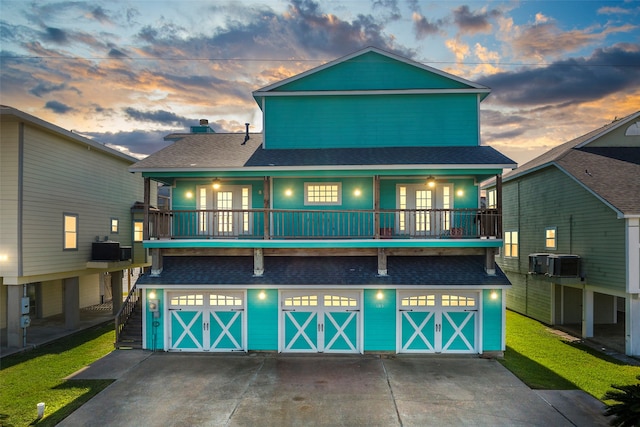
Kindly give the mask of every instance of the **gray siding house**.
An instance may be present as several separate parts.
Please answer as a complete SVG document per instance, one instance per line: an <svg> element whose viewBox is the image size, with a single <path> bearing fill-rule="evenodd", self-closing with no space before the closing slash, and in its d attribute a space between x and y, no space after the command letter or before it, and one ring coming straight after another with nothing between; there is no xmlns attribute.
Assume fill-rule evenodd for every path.
<svg viewBox="0 0 640 427"><path fill-rule="evenodd" d="M505 175L502 189L504 245L496 260L513 285L507 292L506 303L508 308L551 325L563 325L578 330L582 337L606 338L607 343L617 335L617 347L628 355L640 356L640 112L636 112L559 146ZM493 190L489 189L487 197L491 204Z"/></svg>

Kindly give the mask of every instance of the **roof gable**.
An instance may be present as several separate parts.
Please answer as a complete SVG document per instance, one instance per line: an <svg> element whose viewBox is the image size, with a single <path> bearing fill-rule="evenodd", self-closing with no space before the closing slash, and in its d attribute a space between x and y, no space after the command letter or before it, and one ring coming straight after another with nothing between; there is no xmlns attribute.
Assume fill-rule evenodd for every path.
<svg viewBox="0 0 640 427"><path fill-rule="evenodd" d="M268 92L309 91L365 91L388 90L413 90L417 89L452 90L458 89L475 90L488 93L489 89L485 87L425 65L375 48L371 47L328 63L266 87L253 93L257 96Z"/></svg>

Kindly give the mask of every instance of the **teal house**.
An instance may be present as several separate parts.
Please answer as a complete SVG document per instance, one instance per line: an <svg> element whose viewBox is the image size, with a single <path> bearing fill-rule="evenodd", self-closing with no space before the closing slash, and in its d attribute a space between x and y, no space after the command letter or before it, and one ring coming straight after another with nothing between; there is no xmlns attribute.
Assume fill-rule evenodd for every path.
<svg viewBox="0 0 640 427"><path fill-rule="evenodd" d="M502 185L504 246L497 261L513 285L506 293L507 307L548 324L561 326L585 338L591 338L610 348L635 356L640 354L640 112L636 112L556 147L504 176Z"/></svg>
<svg viewBox="0 0 640 427"><path fill-rule="evenodd" d="M148 189L153 181L171 186L171 209L147 211L144 220L144 247L149 250L153 266L137 283L143 298L143 347L152 350L199 352L368 353L457 353L499 355L505 350L505 291L511 284L495 263L495 253L502 245L500 206L490 209L482 207L479 183L494 176L499 180L504 168L515 168L514 162L492 148L480 145L480 102L491 92L488 88L375 48L368 48L253 92L263 116L263 132L226 134L213 132L204 120L189 133L168 136L174 143L129 168L144 175Z"/></svg>

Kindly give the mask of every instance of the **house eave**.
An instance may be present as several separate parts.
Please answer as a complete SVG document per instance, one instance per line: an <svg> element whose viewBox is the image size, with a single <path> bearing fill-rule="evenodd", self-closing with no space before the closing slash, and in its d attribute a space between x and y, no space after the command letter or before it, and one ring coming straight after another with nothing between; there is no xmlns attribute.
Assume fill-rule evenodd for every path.
<svg viewBox="0 0 640 427"><path fill-rule="evenodd" d="M436 169L454 170L471 169L485 170L490 169L505 169L516 166L513 164L412 164L410 165L403 164L399 165L334 165L288 166L252 167L222 168L130 168L129 172L154 173L162 173L217 172L254 172L259 175L276 171L334 171L339 170L343 171L364 170L384 170L389 171L393 170Z"/></svg>
<svg viewBox="0 0 640 427"><path fill-rule="evenodd" d="M262 90L253 92L254 98L267 97L280 97L303 96L359 96L382 95L413 95L436 94L461 94L465 93L472 94L489 94L491 89L480 89L472 88L468 89L454 88L447 89L412 89L378 90L352 90L346 91L338 90L316 91L286 91L270 92Z"/></svg>

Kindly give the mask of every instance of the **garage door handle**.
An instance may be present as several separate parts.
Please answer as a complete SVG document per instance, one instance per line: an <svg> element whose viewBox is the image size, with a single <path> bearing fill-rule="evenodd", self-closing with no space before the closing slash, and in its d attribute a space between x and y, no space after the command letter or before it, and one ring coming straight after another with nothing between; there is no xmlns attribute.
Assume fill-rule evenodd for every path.
<svg viewBox="0 0 640 427"><path fill-rule="evenodd" d="M244 311L244 309L242 308L240 309L231 309L231 311Z"/></svg>
<svg viewBox="0 0 640 427"><path fill-rule="evenodd" d="M357 309L348 309L344 311L348 312L358 312L361 310Z"/></svg>
<svg viewBox="0 0 640 427"><path fill-rule="evenodd" d="M463 311L468 312L476 312L479 310L477 309L470 309L468 310L466 309Z"/></svg>
<svg viewBox="0 0 640 427"><path fill-rule="evenodd" d="M182 309L180 308L170 308L167 310L172 311L182 311Z"/></svg>
<svg viewBox="0 0 640 427"><path fill-rule="evenodd" d="M282 309L283 312L294 312L297 310L293 309Z"/></svg>
<svg viewBox="0 0 640 427"><path fill-rule="evenodd" d="M411 312L414 310L410 309L401 309L398 311L403 312Z"/></svg>

